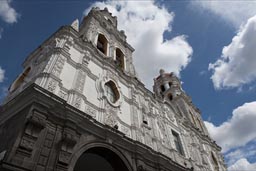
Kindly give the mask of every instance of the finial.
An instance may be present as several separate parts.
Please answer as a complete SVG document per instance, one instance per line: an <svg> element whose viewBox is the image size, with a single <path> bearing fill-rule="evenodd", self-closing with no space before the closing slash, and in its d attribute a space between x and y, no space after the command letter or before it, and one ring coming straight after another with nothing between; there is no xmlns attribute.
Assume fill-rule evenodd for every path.
<svg viewBox="0 0 256 171"><path fill-rule="evenodd" d="M165 72L165 70L164 69L160 69L159 73L161 74L159 75L163 75Z"/></svg>
<svg viewBox="0 0 256 171"><path fill-rule="evenodd" d="M73 21L71 25L72 29L73 27L78 33L79 31L79 20L77 19Z"/></svg>
<svg viewBox="0 0 256 171"><path fill-rule="evenodd" d="M100 10L100 8L98 7L93 7L92 10Z"/></svg>

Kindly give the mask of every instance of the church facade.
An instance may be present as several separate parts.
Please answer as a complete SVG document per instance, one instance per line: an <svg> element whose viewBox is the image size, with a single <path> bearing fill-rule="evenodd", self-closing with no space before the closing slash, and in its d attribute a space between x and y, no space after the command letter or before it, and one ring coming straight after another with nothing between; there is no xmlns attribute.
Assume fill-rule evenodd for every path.
<svg viewBox="0 0 256 171"><path fill-rule="evenodd" d="M83 170L94 171L98 170L115 171L225 171L226 169L220 147L211 139L202 119L200 112L193 104L189 96L182 90L180 80L172 73L168 73L162 70L154 80L153 92L149 91L137 77L133 62L132 54L134 50L132 46L127 43L125 32L117 30L117 18L106 9L93 8L83 20L80 26L77 19L70 25L62 27L58 30L29 55L23 64L23 71L12 84L0 112L0 170L67 171L78 171Z"/></svg>

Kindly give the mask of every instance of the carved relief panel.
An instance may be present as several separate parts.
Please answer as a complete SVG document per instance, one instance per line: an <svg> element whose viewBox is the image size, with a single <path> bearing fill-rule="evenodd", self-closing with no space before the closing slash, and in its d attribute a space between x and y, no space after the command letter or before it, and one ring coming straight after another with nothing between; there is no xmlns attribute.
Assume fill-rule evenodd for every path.
<svg viewBox="0 0 256 171"><path fill-rule="evenodd" d="M105 112L106 110L105 114L105 118L104 121L105 119L105 124L110 125L108 126L115 127L113 126L118 125L117 118L117 112L118 112L117 108L115 108L107 103L105 105Z"/></svg>
<svg viewBox="0 0 256 171"><path fill-rule="evenodd" d="M75 90L76 90L81 93L83 93L84 86L85 82L86 73L84 71L80 70L79 70L77 74L77 77L75 83Z"/></svg>

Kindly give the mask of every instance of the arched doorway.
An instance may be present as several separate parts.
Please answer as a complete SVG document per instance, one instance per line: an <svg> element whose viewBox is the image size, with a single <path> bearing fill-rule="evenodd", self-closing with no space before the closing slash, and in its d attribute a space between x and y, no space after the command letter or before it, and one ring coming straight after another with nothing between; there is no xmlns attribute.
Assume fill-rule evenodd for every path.
<svg viewBox="0 0 256 171"><path fill-rule="evenodd" d="M106 148L100 147L93 147L84 152L79 158L76 163L74 169L74 171L120 171L129 171L125 164L119 156L112 151Z"/></svg>

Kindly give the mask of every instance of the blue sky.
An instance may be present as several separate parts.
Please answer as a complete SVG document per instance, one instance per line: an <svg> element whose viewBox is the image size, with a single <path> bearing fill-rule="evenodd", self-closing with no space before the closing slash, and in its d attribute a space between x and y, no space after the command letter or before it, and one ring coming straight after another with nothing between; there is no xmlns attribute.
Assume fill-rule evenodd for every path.
<svg viewBox="0 0 256 171"><path fill-rule="evenodd" d="M4 97L8 88L12 82L22 70L21 64L27 56L62 25L67 25L77 18L81 20L91 6L107 6L112 13L118 16L119 28L125 30L129 41L135 48L134 60L139 77L150 90L153 83L153 78L157 76L159 68L163 68L168 72L174 72L179 75L183 83L183 88L192 98L193 103L201 110L202 116L211 135L223 149L229 170L256 170L256 127L254 123L256 116L256 71L256 53L255 49L256 41L256 11L256 1L237 2L229 1L138 1L121 2L113 1L102 2L86 1L55 1L45 0L35 1L29 0L15 1L1 0L0 5L0 91L0 100ZM144 33L149 41L145 41Z"/></svg>

